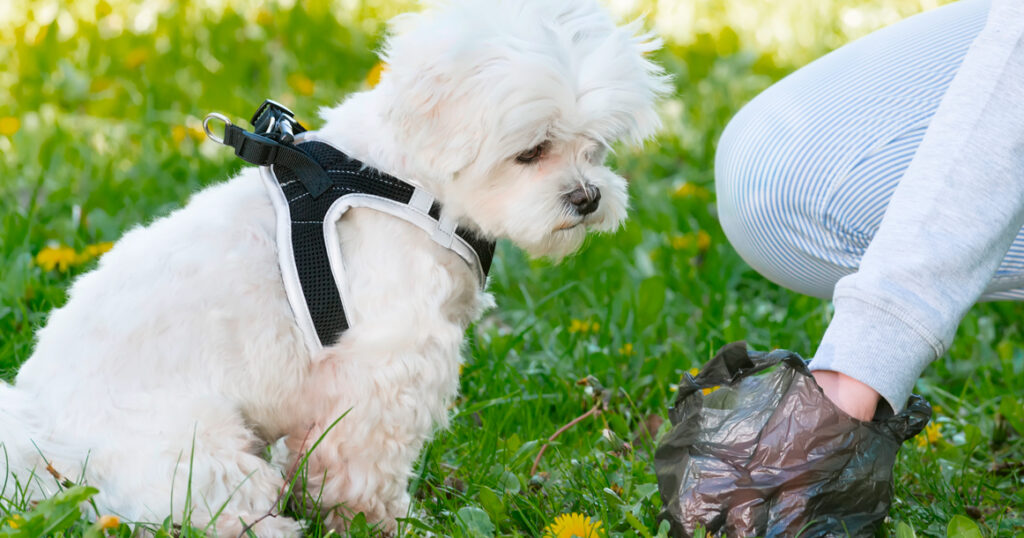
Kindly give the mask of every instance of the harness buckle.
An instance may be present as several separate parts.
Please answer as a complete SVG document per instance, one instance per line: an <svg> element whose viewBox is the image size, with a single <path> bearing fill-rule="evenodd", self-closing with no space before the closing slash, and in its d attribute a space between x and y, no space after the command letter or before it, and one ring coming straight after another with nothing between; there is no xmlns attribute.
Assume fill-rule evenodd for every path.
<svg viewBox="0 0 1024 538"><path fill-rule="evenodd" d="M293 112L283 105L271 99L266 99L256 111L250 121L256 133L265 135L286 144L291 144L295 138L294 125L297 125Z"/></svg>

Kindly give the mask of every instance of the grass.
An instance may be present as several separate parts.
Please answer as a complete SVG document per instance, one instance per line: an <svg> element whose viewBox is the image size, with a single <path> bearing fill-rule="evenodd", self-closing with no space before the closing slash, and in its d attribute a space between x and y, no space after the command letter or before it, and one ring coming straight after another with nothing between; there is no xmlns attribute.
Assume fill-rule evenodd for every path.
<svg viewBox="0 0 1024 538"><path fill-rule="evenodd" d="M619 233L590 239L581 253L559 265L530 260L509 244L500 245L489 286L500 304L468 332L467 363L449 431L440 432L423 452L411 486L416 505L404 529L455 536L537 536L559 514L577 511L596 519L611 536L653 536L660 503L654 483L652 452L673 387L684 371L701 364L726 342L745 339L758 348L782 347L810 354L832 315L829 303L781 290L750 269L729 246L715 218L712 168L715 143L728 118L751 97L795 67L793 57L768 49L746 32L718 22L692 40L670 43L656 58L675 75L678 96L664 107L665 132L643 150L620 149L612 160L631 179L632 217ZM199 137L199 118L215 109L241 120L267 95L294 107L303 122L316 126L315 110L364 85L381 28L373 10L360 8L357 19L346 19L333 4L322 2L260 8L232 2L222 10L172 2L141 32L111 30L110 14L129 7L98 2L94 19L37 24L45 5L31 3L27 20L0 30L0 120L0 374L8 380L31 353L34 332L63 301L69 283L92 265L87 259L65 270L41 268L33 258L49 244L68 245L79 253L182 205L193 191L225 178L241 165L227 151ZM993 303L976 306L965 318L952 349L929 369L917 388L940 408L931 435L906 444L898 461L897 496L885 534L939 536L1024 536L1024 333L1022 304ZM834 12L801 35L815 36L803 50L821 51L847 39ZM102 532L78 513L53 510L45 521L67 521L65 536L90 536L93 531L129 536L128 524ZM0 536L20 536L10 523L13 516L39 514L16 495L0 500ZM602 399L608 398L604 411L569 428L548 447L534 476L529 471L546 439ZM64 511L78 497L49 502ZM878 2L853 2L867 9Z"/></svg>

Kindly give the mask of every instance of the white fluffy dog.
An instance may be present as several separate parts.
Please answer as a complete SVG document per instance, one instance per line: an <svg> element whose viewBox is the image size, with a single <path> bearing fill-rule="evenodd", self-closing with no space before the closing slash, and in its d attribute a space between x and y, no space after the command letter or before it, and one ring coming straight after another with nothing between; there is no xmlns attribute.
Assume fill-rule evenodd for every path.
<svg viewBox="0 0 1024 538"><path fill-rule="evenodd" d="M282 470L261 457L263 447L284 438L292 458L300 457L336 418L346 413L309 458L309 487L338 529L357 511L390 530L408 511L407 481L418 453L435 427L445 427L447 410L457 392L461 345L466 327L492 303L467 263L409 223L371 209L351 209L338 224L348 281L346 311L351 326L335 345L310 353L289 306L277 260L274 211L256 168L248 168L230 180L200 192L182 210L125 234L94 270L74 282L66 305L52 312L14 386L0 385L0 433L11 473L38 495L52 494L57 484L44 470L48 461L59 472L98 487L98 509L134 521L161 521L190 511L192 521L230 537L271 509L285 483ZM632 25L617 27L595 0L454 0L429 5L424 12L397 17L381 57L389 66L378 85L322 112L321 136L364 163L432 192L459 224L488 238L508 238L533 255L559 258L579 248L588 229L613 230L623 222L627 206L626 181L604 166L607 149L617 140L639 143L659 126L655 102L670 86L661 70L644 57L659 45ZM270 516L254 527L259 536L289 536L302 532L298 521ZM584 186L601 199L583 209L569 194Z"/></svg>

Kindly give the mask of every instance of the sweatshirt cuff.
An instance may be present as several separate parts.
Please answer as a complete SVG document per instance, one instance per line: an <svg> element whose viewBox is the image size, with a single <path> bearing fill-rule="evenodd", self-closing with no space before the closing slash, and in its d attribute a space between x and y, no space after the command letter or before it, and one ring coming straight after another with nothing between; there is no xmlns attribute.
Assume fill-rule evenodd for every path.
<svg viewBox="0 0 1024 538"><path fill-rule="evenodd" d="M835 314L810 365L811 370L829 370L842 373L866 384L879 393L897 413L904 408L916 381L930 363L942 353L942 343L926 333L912 320L898 316L881 306L859 298L844 296L834 298Z"/></svg>

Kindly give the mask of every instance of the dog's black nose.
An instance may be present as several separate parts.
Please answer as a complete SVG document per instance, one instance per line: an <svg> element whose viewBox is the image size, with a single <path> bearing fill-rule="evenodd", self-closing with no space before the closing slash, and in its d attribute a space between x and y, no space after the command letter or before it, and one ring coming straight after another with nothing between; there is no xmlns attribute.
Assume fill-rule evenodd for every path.
<svg viewBox="0 0 1024 538"><path fill-rule="evenodd" d="M569 204L574 207L577 213L584 216L592 213L597 210L601 196L600 191L598 188L588 183L584 186L578 187L569 193L566 197Z"/></svg>

